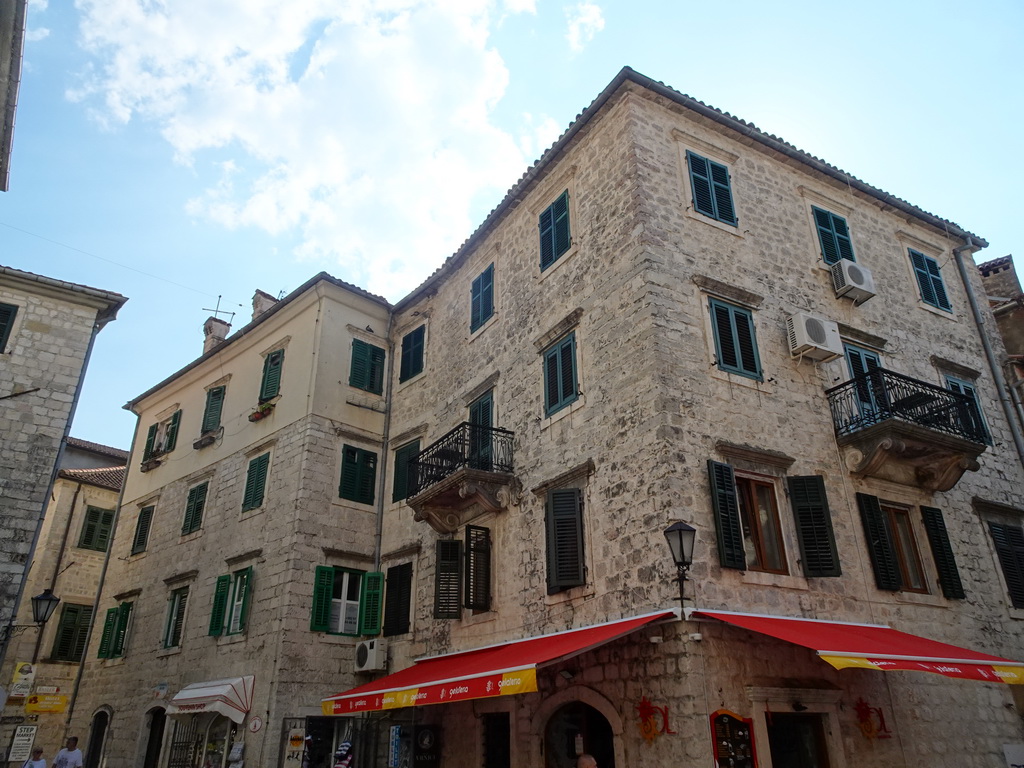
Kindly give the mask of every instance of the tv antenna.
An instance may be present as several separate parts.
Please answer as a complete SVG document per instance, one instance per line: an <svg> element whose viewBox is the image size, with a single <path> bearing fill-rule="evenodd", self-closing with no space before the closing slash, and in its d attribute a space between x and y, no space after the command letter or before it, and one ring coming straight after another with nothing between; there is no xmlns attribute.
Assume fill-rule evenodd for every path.
<svg viewBox="0 0 1024 768"><path fill-rule="evenodd" d="M218 295L216 308L212 309L208 308L202 308L202 311L208 312L212 312L214 316L218 318L219 314L231 315L230 316L227 321L229 325L232 324L235 311L220 310L219 308L222 299L222 295Z"/></svg>

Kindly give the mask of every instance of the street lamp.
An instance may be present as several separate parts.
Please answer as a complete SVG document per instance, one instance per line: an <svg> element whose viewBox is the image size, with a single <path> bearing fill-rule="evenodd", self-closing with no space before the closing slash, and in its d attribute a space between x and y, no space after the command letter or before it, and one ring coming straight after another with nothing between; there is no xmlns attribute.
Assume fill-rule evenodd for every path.
<svg viewBox="0 0 1024 768"><path fill-rule="evenodd" d="M47 588L41 593L31 598L32 613L35 624L40 629L51 617L61 599L54 595L51 589ZM11 637L34 625L16 625L12 623L0 629L0 641L5 642Z"/></svg>
<svg viewBox="0 0 1024 768"><path fill-rule="evenodd" d="M669 544L673 560L677 568L680 592L681 609L685 610L684 585L686 574L692 563L696 531L694 527L682 522L675 522L663 532Z"/></svg>

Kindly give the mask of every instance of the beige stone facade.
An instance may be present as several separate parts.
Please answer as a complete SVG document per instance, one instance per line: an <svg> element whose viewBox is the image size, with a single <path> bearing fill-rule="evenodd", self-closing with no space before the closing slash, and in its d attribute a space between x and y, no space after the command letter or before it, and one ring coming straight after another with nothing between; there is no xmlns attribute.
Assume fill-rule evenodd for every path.
<svg viewBox="0 0 1024 768"><path fill-rule="evenodd" d="M982 295L980 275L957 264L985 241L630 70L624 70L437 273L394 307L366 300L363 317L328 312L360 295L321 278L327 298L314 300L310 284L210 354L133 402L141 423L113 552L121 598L105 589L103 605L133 594L139 605L125 657L89 668L75 717L80 729L101 706L114 710L106 765L200 766L172 750L170 732L147 757L155 714L188 682L256 675L252 706L262 730L242 733L246 765L289 765L286 730L311 735L310 768L335 765L329 753L353 736L356 766L417 765L567 768L586 750L607 766L711 765L723 739L710 718L731 712L763 768L782 768L799 749L813 754L808 765L1003 767L1002 745L1024 742L1016 687L923 672L834 669L803 646L711 619L660 622L536 669L536 691L337 717L333 731L314 715L316 701L380 677L377 670L353 674L355 636L311 630L318 565L385 575L382 631L387 673L401 673L419 659L523 640L679 607L678 583L662 531L678 520L697 528L694 560L686 582L686 608L878 625L1011 660L1024 660L1019 563L997 537L1023 529L1024 469L998 377L983 356L968 294ZM285 385L269 426L245 424L241 405L225 420L223 443L191 451L204 390L229 375L228 396L259 378L259 355L273 353L286 337L285 378L296 358L314 360L308 380ZM210 638L206 627L217 577L252 563L252 610L243 634ZM353 338L388 339L385 387L379 399L345 388ZM377 453L375 505L353 505L338 499L346 445ZM838 297L822 228L874 279L858 295ZM179 411L178 447L139 473L147 429ZM268 492L262 509L240 513L247 462L270 450ZM170 592L190 586L185 639L172 651L160 647ZM190 489L209 479L210 494L201 531L180 535ZM133 517L147 504L156 508L149 547L143 555L129 553ZM790 317L815 317L803 356L791 355ZM409 752L426 725L434 728L440 752Z"/></svg>

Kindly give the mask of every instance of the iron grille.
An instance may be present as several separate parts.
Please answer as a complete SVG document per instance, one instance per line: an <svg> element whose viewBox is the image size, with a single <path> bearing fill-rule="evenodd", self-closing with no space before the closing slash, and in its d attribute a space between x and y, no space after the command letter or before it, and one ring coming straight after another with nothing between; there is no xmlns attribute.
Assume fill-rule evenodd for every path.
<svg viewBox="0 0 1024 768"><path fill-rule="evenodd" d="M500 473L511 473L513 469L513 445L514 433L507 430L463 422L412 458L409 462L409 493L413 496L434 484L443 480L463 468Z"/></svg>

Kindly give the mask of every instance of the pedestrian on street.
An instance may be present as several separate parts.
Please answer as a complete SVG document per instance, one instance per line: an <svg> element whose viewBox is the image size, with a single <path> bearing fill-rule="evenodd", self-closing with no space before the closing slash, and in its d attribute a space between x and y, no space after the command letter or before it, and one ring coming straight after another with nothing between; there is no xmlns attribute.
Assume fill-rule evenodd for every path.
<svg viewBox="0 0 1024 768"><path fill-rule="evenodd" d="M46 768L46 761L43 756L43 748L39 747L33 748L31 758L27 759L21 768Z"/></svg>
<svg viewBox="0 0 1024 768"><path fill-rule="evenodd" d="M59 751L53 763L53 768L82 768L83 764L83 756L81 750L77 748L78 741L78 737L69 737L66 743L66 747Z"/></svg>

